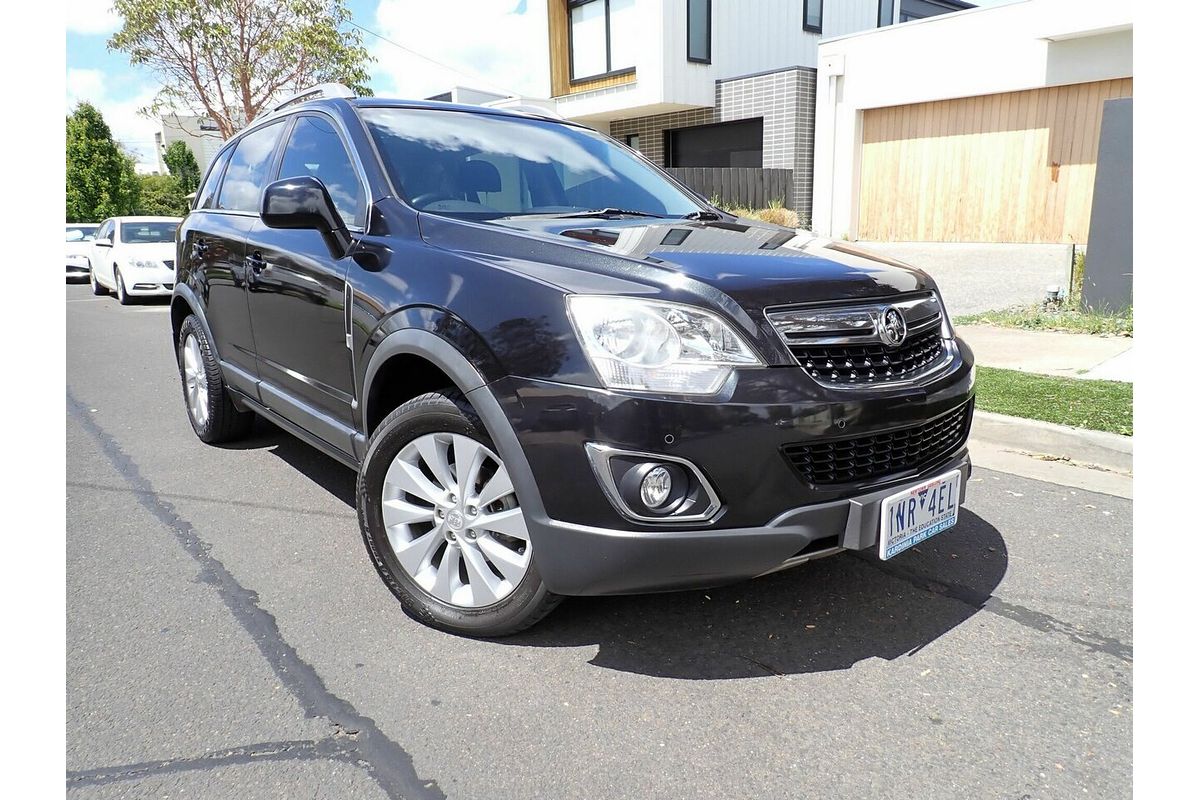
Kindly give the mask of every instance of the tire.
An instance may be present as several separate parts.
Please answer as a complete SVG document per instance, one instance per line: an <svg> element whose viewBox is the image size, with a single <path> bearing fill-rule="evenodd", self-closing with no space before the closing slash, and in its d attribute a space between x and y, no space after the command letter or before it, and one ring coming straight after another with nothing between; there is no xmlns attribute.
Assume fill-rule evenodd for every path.
<svg viewBox="0 0 1200 800"><path fill-rule="evenodd" d="M103 296L108 294L108 290L97 281L95 270L94 270L89 263L89 277L92 293L94 296Z"/></svg>
<svg viewBox="0 0 1200 800"><path fill-rule="evenodd" d="M126 291L124 282L118 268L114 265L114 281L116 285L116 293L118 301L121 305L126 306L132 304L133 300Z"/></svg>
<svg viewBox="0 0 1200 800"><path fill-rule="evenodd" d="M563 598L547 591L540 575L522 512L506 470L478 416L458 390L448 389L419 396L392 411L375 430L358 478L357 503L361 532L370 557L382 580L410 615L437 629L473 637L500 637L527 629L548 614ZM470 478L458 485L456 460L471 461Z"/></svg>
<svg viewBox="0 0 1200 800"><path fill-rule="evenodd" d="M250 431L254 418L253 412L239 411L234 404L204 330L194 315L189 315L183 322L177 342L177 359L188 417L198 438L207 443L215 444L244 438Z"/></svg>

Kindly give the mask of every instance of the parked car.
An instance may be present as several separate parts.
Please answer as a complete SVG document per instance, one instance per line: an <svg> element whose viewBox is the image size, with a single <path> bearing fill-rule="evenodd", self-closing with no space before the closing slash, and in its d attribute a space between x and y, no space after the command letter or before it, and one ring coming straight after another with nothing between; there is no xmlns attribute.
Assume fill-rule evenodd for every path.
<svg viewBox="0 0 1200 800"><path fill-rule="evenodd" d="M877 260L843 243L729 216L609 137L568 122L505 110L369 98L326 86L274 110L231 139L214 161L178 237L179 274L170 314L187 413L198 438L215 444L246 436L256 413L357 471L357 517L372 565L406 609L429 625L469 635L503 635L532 625L567 595L633 593L709 586L750 578L847 549L877 551L885 559L955 524L971 470L966 441L972 417L974 373L972 352L954 333L934 280L920 270Z"/></svg>
<svg viewBox="0 0 1200 800"><path fill-rule="evenodd" d="M89 257L91 248L90 244L99 225L91 223L66 223L66 277L67 281L76 280L88 280L90 275Z"/></svg>
<svg viewBox="0 0 1200 800"><path fill-rule="evenodd" d="M91 269L91 286L94 294L101 295L113 291L122 305L130 304L136 297L170 296L175 282L175 235L181 218L137 216L110 218L101 223L92 242L89 258Z"/></svg>

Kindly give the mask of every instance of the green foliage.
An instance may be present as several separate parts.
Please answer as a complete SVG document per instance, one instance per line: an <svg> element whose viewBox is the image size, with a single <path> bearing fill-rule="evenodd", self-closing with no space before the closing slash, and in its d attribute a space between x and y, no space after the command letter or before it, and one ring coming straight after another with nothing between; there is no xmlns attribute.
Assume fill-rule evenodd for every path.
<svg viewBox="0 0 1200 800"><path fill-rule="evenodd" d="M164 87L148 110L152 113L181 112L211 118L226 139L263 112L271 101L321 82L340 82L363 94L369 94L367 66L371 60L359 32L346 25L352 17L343 0L113 0L114 9L123 19L123 27L107 42L110 49L126 53L131 63L145 66L154 71Z"/></svg>
<svg viewBox="0 0 1200 800"><path fill-rule="evenodd" d="M130 214L136 206L140 187L132 159L121 150L113 139L110 129L97 109L88 103L80 103L66 119L66 222L96 222L111 216Z"/></svg>
<svg viewBox="0 0 1200 800"><path fill-rule="evenodd" d="M182 217L188 212L189 206L184 189L179 179L172 175L139 175L141 185L140 200L136 211L137 215Z"/></svg>
<svg viewBox="0 0 1200 800"><path fill-rule="evenodd" d="M1051 305L1035 305L1027 307L1001 310L957 317L953 320L956 325L988 324L1000 327L1128 337L1133 336L1133 324L1132 307L1118 312L1082 311L1069 307L1058 307Z"/></svg>
<svg viewBox="0 0 1200 800"><path fill-rule="evenodd" d="M1129 435L1133 434L1133 387L1130 383L1045 376L1010 370L979 366L977 370L976 405L981 410L1078 427Z"/></svg>
<svg viewBox="0 0 1200 800"><path fill-rule="evenodd" d="M194 155L185 142L181 141L174 141L165 151L163 159L170 173L177 181L184 195L196 191L199 186L201 172Z"/></svg>
<svg viewBox="0 0 1200 800"><path fill-rule="evenodd" d="M738 206L722 199L719 195L714 194L710 199L710 203L718 208L739 217L757 220L791 228L808 228L807 220L801 217L793 210L785 207L782 199L771 199L765 209L754 209Z"/></svg>

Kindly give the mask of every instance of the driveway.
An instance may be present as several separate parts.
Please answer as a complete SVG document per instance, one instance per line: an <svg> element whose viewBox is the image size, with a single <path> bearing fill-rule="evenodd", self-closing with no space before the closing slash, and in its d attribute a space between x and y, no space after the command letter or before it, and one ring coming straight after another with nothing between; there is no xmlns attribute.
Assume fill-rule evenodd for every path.
<svg viewBox="0 0 1200 800"><path fill-rule="evenodd" d="M931 243L875 242L861 241L854 244L923 269L935 279L952 315L957 316L1038 303L1044 298L1047 286L1054 285L1069 289L1073 248L1069 245L1047 244Z"/></svg>

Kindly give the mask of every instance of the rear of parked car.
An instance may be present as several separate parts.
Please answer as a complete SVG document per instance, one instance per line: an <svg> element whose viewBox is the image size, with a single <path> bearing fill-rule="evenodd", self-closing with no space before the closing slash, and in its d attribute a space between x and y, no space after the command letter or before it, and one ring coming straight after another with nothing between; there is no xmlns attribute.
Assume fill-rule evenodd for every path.
<svg viewBox="0 0 1200 800"><path fill-rule="evenodd" d="M217 443L242 436L258 413L358 471L358 510L364 541L381 578L412 613L436 627L477 635L507 634L536 622L564 595L625 593L708 586L752 577L846 549L875 550L885 559L955 524L971 468L966 443L971 421L974 374L971 352L954 333L937 289L927 274L797 231L735 218L719 211L630 150L582 126L517 113L440 104L353 98L337 91L284 105L235 138L216 158L179 233L172 319L189 418L200 438Z"/></svg>

